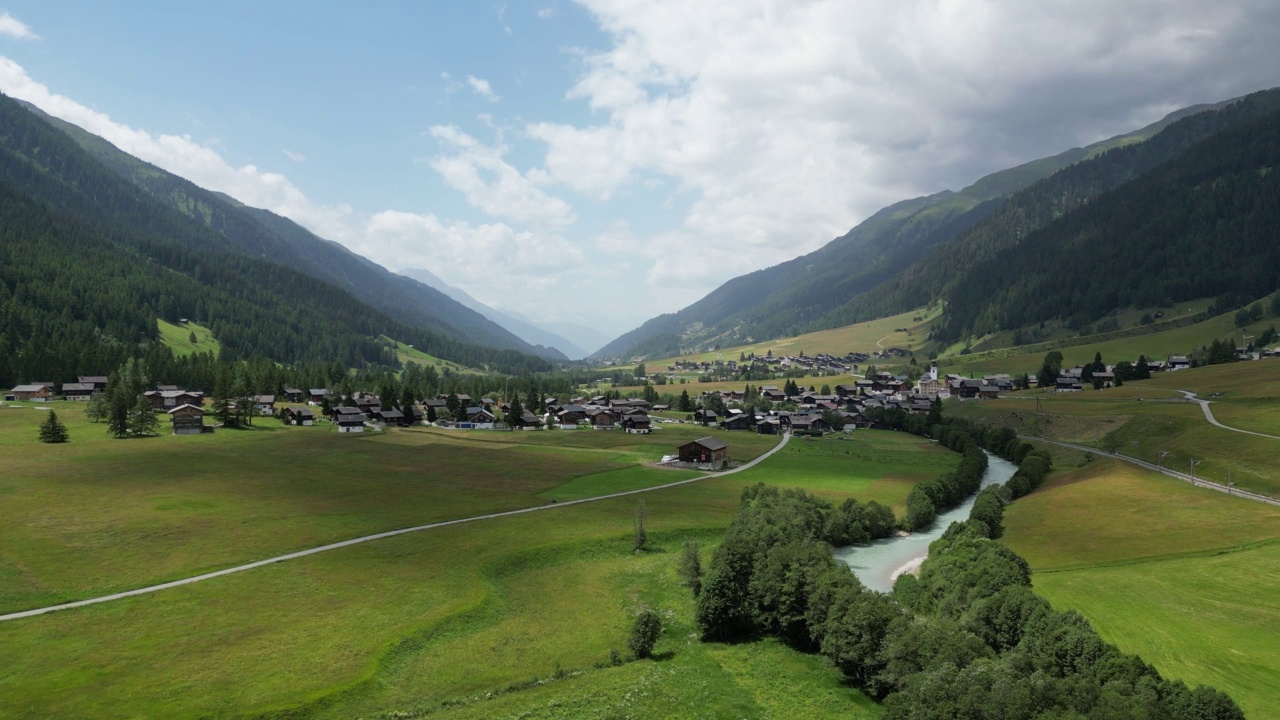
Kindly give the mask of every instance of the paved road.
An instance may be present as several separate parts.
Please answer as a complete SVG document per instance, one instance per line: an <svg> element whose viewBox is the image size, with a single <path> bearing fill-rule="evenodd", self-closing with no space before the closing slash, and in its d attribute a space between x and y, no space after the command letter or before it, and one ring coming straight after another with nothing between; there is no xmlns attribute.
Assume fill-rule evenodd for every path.
<svg viewBox="0 0 1280 720"><path fill-rule="evenodd" d="M790 434L784 434L780 442L773 448L754 460L733 469L647 488L576 500L433 523L374 534L316 547L174 581L74 602L0 615L0 621L14 620L146 594L246 571L264 566L385 538L460 524L550 510L666 489L741 472L759 464L786 446L790 439Z"/></svg>
<svg viewBox="0 0 1280 720"><path fill-rule="evenodd" d="M1269 504L1280 506L1280 499L1270 497L1236 488L1232 488L1168 468L1135 458L1082 445L1052 440L1037 436L1019 435L1022 439L1036 441L1081 451L1122 461L1206 488Z"/></svg>
<svg viewBox="0 0 1280 720"><path fill-rule="evenodd" d="M1198 398L1196 393L1183 390L1176 390L1184 395L1187 401L1194 402L1199 404L1207 421L1213 425L1220 428L1232 431L1256 436L1276 439L1280 439L1280 436L1271 435L1237 428L1225 425L1218 421L1214 416L1209 406L1211 401Z"/></svg>

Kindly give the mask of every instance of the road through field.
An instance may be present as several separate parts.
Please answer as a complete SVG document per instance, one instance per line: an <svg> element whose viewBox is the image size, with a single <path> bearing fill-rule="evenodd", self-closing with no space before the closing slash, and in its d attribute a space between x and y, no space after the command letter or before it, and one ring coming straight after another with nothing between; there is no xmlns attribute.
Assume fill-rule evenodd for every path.
<svg viewBox="0 0 1280 720"><path fill-rule="evenodd" d="M1223 424L1215 418L1209 406L1211 401L1198 398L1196 393L1184 390L1176 390L1184 395L1187 401L1194 402L1199 404L1207 421L1213 425L1220 428L1232 431L1256 436L1276 439L1280 440L1280 436L1271 435L1232 427Z"/></svg>
<svg viewBox="0 0 1280 720"><path fill-rule="evenodd" d="M88 599L0 615L0 621L14 620L156 592L290 560L381 539L454 525L554 509L662 490L745 471L756 466L785 447L792 436L785 434L776 446L753 460L733 469L651 487L533 507L456 519L373 534L303 550L174 581Z"/></svg>
<svg viewBox="0 0 1280 720"><path fill-rule="evenodd" d="M1275 498L1223 485L1184 473L1135 458L1083 445L1053 440L1037 436L1019 435L1021 439L1041 442L1118 460L1138 466L1203 487L1257 501L1280 506L1280 499Z"/></svg>

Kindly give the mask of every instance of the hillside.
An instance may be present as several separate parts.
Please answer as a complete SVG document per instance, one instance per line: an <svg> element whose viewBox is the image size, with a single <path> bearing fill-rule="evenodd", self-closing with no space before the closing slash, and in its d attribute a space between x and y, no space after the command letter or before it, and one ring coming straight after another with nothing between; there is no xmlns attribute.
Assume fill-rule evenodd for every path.
<svg viewBox="0 0 1280 720"><path fill-rule="evenodd" d="M729 281L702 299L676 313L660 316L609 343L592 357L669 356L715 344L738 345L847 325L860 320L903 312L926 303L896 304L893 311L847 319L848 312L832 311L884 283L929 254L930 249L949 243L1002 208L1002 199L1072 165L1152 137L1184 117L1205 111L1209 105L1183 109L1148 127L1082 148L1077 148L989 175L958 192L948 191L896 203L876 213L843 236L812 253Z"/></svg>
<svg viewBox="0 0 1280 720"><path fill-rule="evenodd" d="M210 191L121 151L107 141L23 103L35 115L66 134L103 165L165 205L199 223L224 239L227 248L288 267L340 288L399 322L481 345L529 352L558 360L567 359L561 353L527 343L484 316L431 287L392 272L346 249L340 244L320 238L294 222L266 210L250 208L221 193Z"/></svg>
<svg viewBox="0 0 1280 720"><path fill-rule="evenodd" d="M1059 317L1082 327L1117 308L1175 302L1209 296L1223 296L1217 309L1221 313L1280 288L1280 173L1272 172L1280 163L1280 112L1271 112L1230 127L1197 144L1176 158L1027 235L1023 241L977 264L956 280L947 294L948 315L935 335L946 340L1027 326Z"/></svg>
<svg viewBox="0 0 1280 720"><path fill-rule="evenodd" d="M547 362L515 351L485 348L390 318L341 289L298 271L244 253L222 234L161 203L105 167L64 134L5 96L0 101L0 215L0 384L26 380L65 381L79 374L105 374L160 339L156 319L190 318L211 329L223 360L265 357L279 362L338 361L349 367L395 363L395 357L377 337L385 335L465 365L513 371L550 369Z"/></svg>

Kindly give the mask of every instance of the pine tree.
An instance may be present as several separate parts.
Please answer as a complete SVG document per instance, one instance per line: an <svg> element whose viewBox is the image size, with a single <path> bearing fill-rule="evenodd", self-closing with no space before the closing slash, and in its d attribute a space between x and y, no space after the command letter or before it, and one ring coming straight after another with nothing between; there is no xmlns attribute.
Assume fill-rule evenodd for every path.
<svg viewBox="0 0 1280 720"><path fill-rule="evenodd" d="M506 418L507 424L511 427L516 427L520 425L524 410L519 398L518 391L513 393L512 398L509 404L509 411Z"/></svg>
<svg viewBox="0 0 1280 720"><path fill-rule="evenodd" d="M139 395L136 402L129 412L129 433L136 437L156 434L159 422L153 409L145 396Z"/></svg>
<svg viewBox="0 0 1280 720"><path fill-rule="evenodd" d="M86 417L90 422L97 423L108 416L109 408L104 392L94 391L87 403L85 412Z"/></svg>
<svg viewBox="0 0 1280 720"><path fill-rule="evenodd" d="M58 419L55 411L49 411L46 416L45 420L41 423L39 431L39 440L44 443L64 443L68 441L69 437L66 427Z"/></svg>

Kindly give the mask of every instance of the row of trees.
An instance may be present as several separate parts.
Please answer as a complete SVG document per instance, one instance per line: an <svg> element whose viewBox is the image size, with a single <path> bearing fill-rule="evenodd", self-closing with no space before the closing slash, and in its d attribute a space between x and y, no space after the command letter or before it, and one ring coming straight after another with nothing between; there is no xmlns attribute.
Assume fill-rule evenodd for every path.
<svg viewBox="0 0 1280 720"><path fill-rule="evenodd" d="M697 598L696 619L704 641L733 641L773 636L800 650L825 655L858 687L883 701L888 719L948 719L1106 717L1157 717L1175 720L1235 720L1244 716L1230 698L1215 689L1166 681L1150 666L1104 642L1079 614L1057 612L1031 591L1029 565L1008 548L989 539L1001 524L1005 492L999 487L984 491L968 521L954 524L932 545L919 577L902 575L890 595L870 591L843 565L833 559L826 529L832 508L807 493L759 486L744 490L738 514L713 557ZM1040 456L1027 452L1019 473L1043 462ZM1004 448L1023 454L1014 442Z"/></svg>

